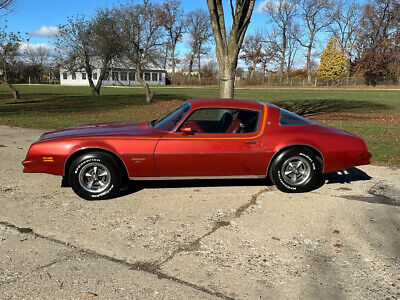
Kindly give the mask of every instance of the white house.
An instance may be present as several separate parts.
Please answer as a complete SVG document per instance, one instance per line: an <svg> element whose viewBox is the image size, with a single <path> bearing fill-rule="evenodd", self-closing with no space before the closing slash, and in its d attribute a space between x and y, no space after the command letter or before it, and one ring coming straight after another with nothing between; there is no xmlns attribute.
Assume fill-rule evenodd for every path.
<svg viewBox="0 0 400 300"><path fill-rule="evenodd" d="M109 68L107 72L102 84L104 86L127 86L138 85L140 84L137 78L137 74L135 69L117 68ZM73 72L71 72L65 69L60 69L60 85L81 86L90 86L87 78L87 74L84 70ZM144 80L150 85L166 85L166 71L158 69L151 69L149 70L143 70L141 75ZM94 84L97 84L98 78L100 73L100 69L95 69L92 74Z"/></svg>

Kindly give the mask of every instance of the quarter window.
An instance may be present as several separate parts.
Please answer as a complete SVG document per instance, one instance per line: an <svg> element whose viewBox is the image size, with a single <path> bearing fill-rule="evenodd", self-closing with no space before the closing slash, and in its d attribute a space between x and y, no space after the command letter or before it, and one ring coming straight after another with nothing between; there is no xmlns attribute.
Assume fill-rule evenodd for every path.
<svg viewBox="0 0 400 300"><path fill-rule="evenodd" d="M294 126L307 125L311 125L315 123L311 121L301 117L295 114L283 109L281 109L280 115L280 119L279 121L280 125L285 126Z"/></svg>

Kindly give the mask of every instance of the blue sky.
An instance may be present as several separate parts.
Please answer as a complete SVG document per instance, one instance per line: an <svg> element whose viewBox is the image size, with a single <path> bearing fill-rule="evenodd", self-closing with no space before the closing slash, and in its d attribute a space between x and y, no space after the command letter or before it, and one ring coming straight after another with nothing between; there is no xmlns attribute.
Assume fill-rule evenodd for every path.
<svg viewBox="0 0 400 300"><path fill-rule="evenodd" d="M96 7L111 7L120 3L133 2L130 0L120 0L118 1L108 0L21 0L17 0L14 11L3 18L7 20L8 30L15 31L25 32L30 34L30 44L52 44L52 39L48 35L56 30L57 26L65 23L68 17L79 14L83 14L89 16L94 13ZM265 15L256 10L264 0L257 0L256 5L248 31L250 33L262 28L266 26L265 19ZM187 12L197 8L207 9L206 0L181 0L183 9ZM228 0L224 0L227 25L230 26L230 9ZM182 57L187 50L185 43L180 43L177 49L178 55ZM214 55L211 54L209 58Z"/></svg>
<svg viewBox="0 0 400 300"><path fill-rule="evenodd" d="M31 33L37 31L44 26L47 28L54 27L65 23L68 17L80 14L90 15L94 13L96 7L111 7L120 3L130 2L131 1L95 0L69 0L65 1L59 0L18 0L12 13L3 18L7 20L9 30ZM181 2L183 7L186 12L198 8L207 9L206 0L182 0ZM264 17L259 13L255 12L252 19L251 29L260 26L264 23ZM30 43L44 43L49 42L48 38L44 36L33 35L30 39ZM256 5L260 4L263 0L257 0ZM42 29L41 34L46 32ZM227 5L229 1L225 1Z"/></svg>

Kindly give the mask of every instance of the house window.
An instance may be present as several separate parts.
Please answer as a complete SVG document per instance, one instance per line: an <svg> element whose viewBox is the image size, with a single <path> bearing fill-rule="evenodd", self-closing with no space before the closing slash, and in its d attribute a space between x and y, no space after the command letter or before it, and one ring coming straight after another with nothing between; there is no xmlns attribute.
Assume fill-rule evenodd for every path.
<svg viewBox="0 0 400 300"><path fill-rule="evenodd" d="M135 73L133 72L129 72L129 81L135 81Z"/></svg>
<svg viewBox="0 0 400 300"><path fill-rule="evenodd" d="M72 80L76 80L76 74L74 71L72 74Z"/></svg>
<svg viewBox="0 0 400 300"><path fill-rule="evenodd" d="M114 81L118 81L119 80L118 76L118 72L112 72L112 80Z"/></svg>
<svg viewBox="0 0 400 300"><path fill-rule="evenodd" d="M109 72L105 72L104 80L107 80L108 81L110 76Z"/></svg>
<svg viewBox="0 0 400 300"><path fill-rule="evenodd" d="M85 80L86 80L87 76L86 78L86 73L83 72L82 75L82 79Z"/></svg>
<svg viewBox="0 0 400 300"><path fill-rule="evenodd" d="M159 80L160 82L164 80L163 79L162 73L159 73Z"/></svg>
<svg viewBox="0 0 400 300"><path fill-rule="evenodd" d="M121 77L121 81L127 81L127 72L121 72L120 77Z"/></svg>
<svg viewBox="0 0 400 300"><path fill-rule="evenodd" d="M144 77L145 75L145 81L150 81L150 73L145 73Z"/></svg>
<svg viewBox="0 0 400 300"><path fill-rule="evenodd" d="M157 81L158 75L157 73L152 73L152 81Z"/></svg>
<svg viewBox="0 0 400 300"><path fill-rule="evenodd" d="M97 73L93 73L92 76L93 80L97 80Z"/></svg>
<svg viewBox="0 0 400 300"><path fill-rule="evenodd" d="M67 74L65 71L63 74L63 79L66 80L67 80L68 75Z"/></svg>

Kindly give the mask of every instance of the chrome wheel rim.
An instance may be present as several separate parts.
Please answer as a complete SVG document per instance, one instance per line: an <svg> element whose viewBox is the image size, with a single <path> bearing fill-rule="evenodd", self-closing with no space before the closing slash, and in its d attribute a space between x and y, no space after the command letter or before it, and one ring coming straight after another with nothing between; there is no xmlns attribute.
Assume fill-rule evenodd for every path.
<svg viewBox="0 0 400 300"><path fill-rule="evenodd" d="M107 167L102 164L98 163L89 163L82 168L79 173L79 183L83 189L90 193L100 193L107 189L111 181L111 176L109 171Z"/></svg>
<svg viewBox="0 0 400 300"><path fill-rule="evenodd" d="M304 158L299 156L295 156L286 160L282 166L281 171L282 177L285 183L294 186L298 186L303 184L310 178L311 172L311 166L309 162Z"/></svg>

